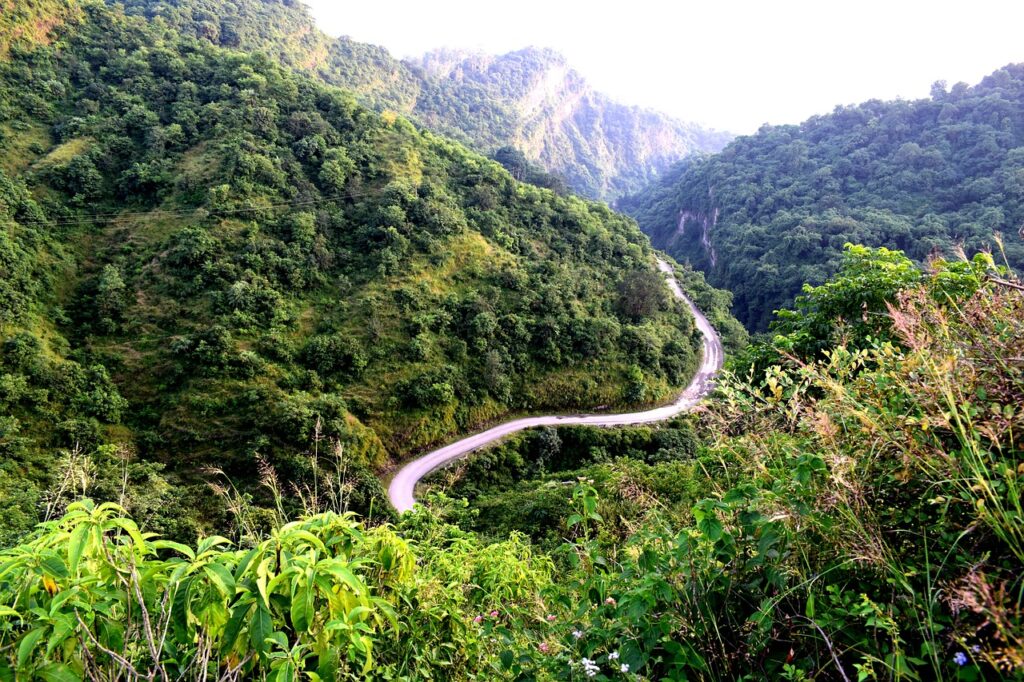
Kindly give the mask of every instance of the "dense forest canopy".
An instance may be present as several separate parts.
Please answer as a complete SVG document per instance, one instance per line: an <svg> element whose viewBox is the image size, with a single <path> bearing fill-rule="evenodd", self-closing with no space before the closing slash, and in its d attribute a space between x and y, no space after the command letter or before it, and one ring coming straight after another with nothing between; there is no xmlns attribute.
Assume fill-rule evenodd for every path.
<svg viewBox="0 0 1024 682"><path fill-rule="evenodd" d="M729 289L735 296L735 315L751 329L765 329L773 310L784 307L806 282L819 283L836 270L845 242L901 249L920 263L937 253L951 257L957 248L1003 250L1010 266L1024 266L1024 111L1024 65L1011 65L997 71L975 86L935 84L930 99L892 102L871 101L812 118L800 125L766 126L754 135L739 138L718 155L683 163L647 189L619 205L637 219L656 245L704 271L713 285Z"/></svg>
<svg viewBox="0 0 1024 682"><path fill-rule="evenodd" d="M663 398L687 382L698 361L699 335L681 305L669 297L663 280L642 288L630 284L654 271L654 255L635 223L601 205L517 182L500 165L391 115L366 110L348 94L276 64L266 56L226 50L110 5L82 3L80 23L65 26L50 46L21 42L0 65L0 326L0 440L6 532L31 524L40 494L66 473L88 467L82 488L110 493L127 465L148 524L174 534L191 534L196 523L222 523L223 503L207 495L210 477L226 476L243 487L268 469L299 490L313 475L310 450L339 448L348 463L354 510L388 512L371 469L513 411L610 406Z"/></svg>
<svg viewBox="0 0 1024 682"><path fill-rule="evenodd" d="M564 177L574 191L589 197L610 200L643 187L678 160L694 152L719 150L731 137L648 110L622 105L596 92L552 50L529 48L494 57L441 49L414 60L397 60L383 48L342 37L333 40L319 30L302 3L278 0L108 0L113 4L123 4L128 12L163 21L182 32L219 46L266 53L285 63L312 72L327 82L352 91L367 105L378 110L392 110L489 155L499 147L514 146L549 171Z"/></svg>

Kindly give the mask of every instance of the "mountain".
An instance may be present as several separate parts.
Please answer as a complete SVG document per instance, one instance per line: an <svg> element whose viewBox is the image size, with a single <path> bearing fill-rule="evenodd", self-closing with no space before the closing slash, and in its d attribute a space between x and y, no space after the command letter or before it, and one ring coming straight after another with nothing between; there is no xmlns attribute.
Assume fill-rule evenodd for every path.
<svg viewBox="0 0 1024 682"><path fill-rule="evenodd" d="M511 145L523 151L550 171L565 176L570 186L588 196L611 199L644 186L680 159L698 151L719 151L732 136L710 131L671 118L656 112L620 104L597 92L557 52L530 48L497 56L444 51L432 52L413 62L455 99L464 99L463 93L474 93L474 100L500 104L500 110L493 103L494 115L457 118L457 124L475 143L490 146ZM436 111L427 103L418 107L416 113L430 126L450 125L447 109ZM496 118L506 122L497 132L477 125L477 120L489 121Z"/></svg>
<svg viewBox="0 0 1024 682"><path fill-rule="evenodd" d="M0 535L25 527L47 492L78 485L110 500L125 480L133 507L150 525L179 536L223 526L230 503L209 494L209 483L227 477L262 509L272 508L272 496L258 481L280 480L289 504L296 504L319 465L315 452L338 450L344 462L353 511L388 513L374 472L409 453L515 411L568 409L660 399L687 382L698 361L699 336L655 269L653 252L634 222L603 205L519 183L497 163L386 112L365 109L347 93L257 54L228 50L191 35L181 35L166 21L124 14L119 7L82 1L73 23L35 15L30 21L51 27L48 44L25 41L0 60L0 487L3 504L15 517L0 518Z"/></svg>
<svg viewBox="0 0 1024 682"><path fill-rule="evenodd" d="M622 428L554 427L520 431L425 481L415 511L392 514L376 474L394 458L515 412L602 403L611 408L660 399L690 378L700 337L653 266L656 256L635 222L600 204L517 181L516 174L549 183L516 150L502 149L500 164L276 60L288 58L232 49L96 0L34 0L0 5L5 50L0 55L0 680L323 680L1023 680L1024 672L1022 495L1024 411L1024 285L987 253L919 265L897 250L847 245L832 277L804 291L745 351L743 329L728 314L732 296L684 265L676 278L720 331L732 356L708 400L671 420ZM860 146L835 153L833 201L857 178L864 200L890 197L888 208L950 204L988 216L1000 198L1011 222L1019 120L1012 103L1019 70L1008 68L974 90L954 88L938 117L940 139L928 138L929 113L882 116L859 131ZM780 162L758 135L740 141L795 191L749 194L745 210L798 198L810 144L791 142ZM884 175L886 143L913 171ZM716 205L706 206L706 249L715 249ZM719 160L678 168L676 183Z"/></svg>
<svg viewBox="0 0 1024 682"><path fill-rule="evenodd" d="M735 315L751 329L765 329L774 310L784 307L806 282L819 283L837 269L845 242L901 249L921 263L937 253L951 255L957 249L993 248L1015 268L1024 266L1024 99L1024 65L1012 65L996 71L976 86L935 84L930 98L914 101L872 101L811 118L800 125L766 126L754 135L740 137L715 156L685 161L644 191L619 203L622 209L636 217L655 245L704 271L712 285L730 289L735 295Z"/></svg>
<svg viewBox="0 0 1024 682"><path fill-rule="evenodd" d="M717 151L732 137L652 111L620 104L595 91L560 55L550 50L530 48L495 57L441 49L410 61L395 60L385 49L342 37L334 41L321 32L300 3L278 0L129 0L124 3L127 11L169 23L177 29L223 47L264 52L285 63L315 73L327 82L356 92L363 102L378 110L390 109L445 135L453 137L488 155L503 147L515 147L549 171L564 176L571 188L587 197L609 200L640 189L678 160L694 152Z"/></svg>

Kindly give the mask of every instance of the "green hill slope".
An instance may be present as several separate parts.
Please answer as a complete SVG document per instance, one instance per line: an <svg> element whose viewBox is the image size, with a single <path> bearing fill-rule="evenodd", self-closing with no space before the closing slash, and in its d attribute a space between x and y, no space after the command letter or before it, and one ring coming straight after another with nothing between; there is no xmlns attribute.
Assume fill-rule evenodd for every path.
<svg viewBox="0 0 1024 682"><path fill-rule="evenodd" d="M5 494L31 494L71 479L115 491L125 466L154 497L140 502L174 533L198 518L215 523L223 506L207 494L214 466L236 481L252 483L272 466L294 497L318 466L308 451L341 449L359 495L352 507L367 512L379 487L367 470L514 411L624 404L626 377L651 401L686 383L697 360L698 334L653 269L653 253L634 223L604 206L518 183L499 165L392 115L375 115L344 93L254 55L228 51L97 3L84 3L85 20L53 44L0 61L0 415L4 475L27 484L5 486ZM101 454L80 477L81 453ZM162 474L178 485L161 487ZM173 498L191 511L180 515Z"/></svg>
<svg viewBox="0 0 1024 682"><path fill-rule="evenodd" d="M8 677L66 680L132 676L161 679L388 680L1019 680L1024 679L1020 462L1024 391L1024 299L984 256L923 273L899 253L857 248L834 280L809 292L810 324L775 339L784 362L750 379L722 375L717 400L673 424L622 429L572 428L521 434L457 467L455 491L470 503L429 494L426 506L389 524L373 524L311 504L293 521L279 511L264 532L253 532L245 504L235 509L242 523L232 538L210 537L182 545L146 534L115 505L79 501L0 556L0 669ZM851 330L840 316L857 295L872 301L870 325ZM808 341L808 333L830 351L815 358L790 354L792 341Z"/></svg>
<svg viewBox="0 0 1024 682"><path fill-rule="evenodd" d="M1019 269L1024 263L1024 236L1018 233L1024 221L1024 66L1014 65L997 71L972 88L960 83L949 90L937 85L930 100L867 103L813 118L798 126L773 126L734 141L719 155L681 165L645 191L620 204L623 209L635 216L657 246L705 271L711 284L734 291L736 316L753 329L764 329L774 309L782 308L806 282L819 283L837 267L844 242L900 248L920 262L935 252L950 254L959 244L970 250L994 246L993 234L1002 233L1008 261Z"/></svg>
<svg viewBox="0 0 1024 682"><path fill-rule="evenodd" d="M314 73L327 82L356 92L362 101L377 110L392 109L434 130L455 138L488 155L505 146L516 147L550 171L564 176L574 190L588 197L610 200L640 189L680 159L694 152L719 150L732 135L707 130L652 111L621 105L594 91L556 52L530 48L495 57L442 50L408 62L396 60L385 49L344 38L333 40L318 30L302 4L275 0L127 0L123 3L129 12L160 19L186 33L221 46L266 53L288 64Z"/></svg>

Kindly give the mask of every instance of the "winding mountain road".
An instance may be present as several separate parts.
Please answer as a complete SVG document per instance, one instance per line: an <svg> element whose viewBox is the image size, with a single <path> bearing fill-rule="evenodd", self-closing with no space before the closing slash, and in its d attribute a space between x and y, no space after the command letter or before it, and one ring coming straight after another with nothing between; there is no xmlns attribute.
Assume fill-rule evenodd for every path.
<svg viewBox="0 0 1024 682"><path fill-rule="evenodd" d="M500 424L485 431L469 436L417 458L404 465L392 479L388 488L388 499L399 512L410 510L415 504L414 491L416 484L429 473L467 455L480 448L517 431L540 426L584 425L601 426L617 426L641 424L666 420L690 409L713 389L713 376L722 368L724 353L719 336L703 314L683 292L669 264L659 259L658 268L668 276L668 283L674 295L685 302L694 316L697 326L704 338L702 363L690 384L678 398L670 404L646 411L630 413L582 415L552 415L521 418Z"/></svg>

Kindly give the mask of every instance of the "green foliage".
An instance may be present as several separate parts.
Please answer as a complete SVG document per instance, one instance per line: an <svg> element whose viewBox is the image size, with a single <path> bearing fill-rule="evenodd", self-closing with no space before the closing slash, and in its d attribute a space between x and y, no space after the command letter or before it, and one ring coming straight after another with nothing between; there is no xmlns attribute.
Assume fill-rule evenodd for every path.
<svg viewBox="0 0 1024 682"><path fill-rule="evenodd" d="M665 308L668 296L659 273L647 270L630 271L625 274L619 287L619 298L618 305L625 316L631 320L641 320L648 317Z"/></svg>
<svg viewBox="0 0 1024 682"><path fill-rule="evenodd" d="M11 672L72 679L130 672L143 676L209 680L236 669L241 677L337 679L1023 679L1024 626L1020 590L1024 549L1019 462L1024 372L1018 344L1024 332L1024 300L1016 288L962 273L953 296L937 296L927 273L904 286L890 313L893 339L850 349L840 341L817 358L773 366L750 381L726 374L719 382L718 399L699 414L660 428L597 429L580 427L524 433L469 460L453 491L480 490L471 504L436 494L393 526L369 526L332 510L289 523L284 514L236 548L217 535L186 546L144 533L115 506L80 501L0 556L0 654ZM514 525L530 526L545 550L532 549ZM496 538L491 542L452 524L480 526ZM894 254L877 253L880 262L901 262Z"/></svg>
<svg viewBox="0 0 1024 682"><path fill-rule="evenodd" d="M565 194L569 191L566 182L560 176L547 172L529 160L523 152L513 147L505 146L494 152L493 158L505 168L515 179L554 191L558 194Z"/></svg>
<svg viewBox="0 0 1024 682"><path fill-rule="evenodd" d="M333 40L320 31L301 3L248 0L124 0L127 13L162 20L179 31L215 45L271 55L279 62L308 72L327 82L355 93L368 106L383 113L398 112L439 133L465 143L484 153L492 153L518 179L563 193L567 184L585 197L611 199L642 188L679 159L695 151L717 151L732 137L650 111L620 105L591 90L578 74L569 70L563 57L549 50L525 49L494 57L440 50L411 61L398 61L382 47L357 42L345 37ZM545 82L564 70L564 95L544 97ZM338 165L327 164L320 179L337 185ZM568 99L578 102L568 117L559 108Z"/></svg>
<svg viewBox="0 0 1024 682"><path fill-rule="evenodd" d="M730 373L719 380L717 399L688 428L606 430L569 428L559 430L559 457L538 466L540 433L526 433L470 459L449 481L451 493L469 497L469 513L449 514L460 525L498 536L523 527L565 563L556 598L565 609L532 662L558 680L586 674L587 667L611 678L620 665L653 679L878 679L1022 679L1024 668L1020 589L1022 551L1019 437L1024 380L1019 350L1024 304L1014 280L990 279L991 260L935 265L930 272L918 271L901 254L853 248L845 273L808 292L802 312L783 316L780 325L806 324L776 338L776 364L743 378ZM862 333L837 334L850 311L890 304ZM822 330L809 357L794 356L788 341L809 329ZM661 436L684 459L668 464L651 457L651 444Z"/></svg>
<svg viewBox="0 0 1024 682"><path fill-rule="evenodd" d="M820 284L839 269L846 242L900 250L921 264L937 253L950 259L956 249L994 250L997 262L1019 269L1024 265L1024 240L1017 234L1024 219L1024 65L1010 65L991 74L975 86L935 87L930 99L890 102L872 101L811 118L798 126L765 126L754 135L738 138L718 155L682 163L650 187L617 205L637 219L654 244L706 273L711 284L734 292L736 317L754 332L767 329L774 310L787 306L805 283ZM997 244L999 232L1005 234L1005 243Z"/></svg>
<svg viewBox="0 0 1024 682"><path fill-rule="evenodd" d="M197 506L191 500L223 470L267 514L273 502L258 480L261 461L281 475L290 506L314 477L308 454L318 423L322 440L344 446L352 467L364 473L510 412L620 404L626 372L635 365L643 369L631 395L659 401L688 380L699 341L678 302L622 312L616 283L627 273L648 279L647 298L665 295L665 285L654 272L654 254L633 222L601 205L518 182L496 163L415 127L393 114L377 115L340 91L253 53L225 50L269 41L282 46L281 60L298 66L323 36L303 35L309 19L293 4L240 2L167 3L87 4L79 19L29 50L14 50L0 64L3 95L0 185L0 393L4 471L31 490L47 491L61 448L93 457L103 445L123 447L179 485L185 521L158 526L187 541L196 528L225 527L219 496ZM359 475L351 509L365 514L380 496L370 475Z"/></svg>
<svg viewBox="0 0 1024 682"><path fill-rule="evenodd" d="M784 358L812 361L820 358L822 353L841 344L850 349L861 349L883 341L899 342L898 335L892 325L891 308L899 303L900 295L922 284L939 305L953 304L975 293L982 285L987 275L999 275L1005 270L996 267L989 254L977 254L971 261L951 262L933 260L927 272L921 272L904 253L847 244L838 274L819 286L805 285L793 308L777 311L776 318L770 325L771 334L747 346L731 360L731 368L741 375L760 376L768 366L782 362Z"/></svg>
<svg viewBox="0 0 1024 682"><path fill-rule="evenodd" d="M442 560L427 537L422 551L387 527L363 528L349 516L328 513L284 525L251 547L234 549L225 537L211 536L191 547L145 534L113 504L96 505L87 500L71 505L62 519L42 525L29 541L0 555L1 644L6 669L50 679L81 679L111 673L204 680L228 672L246 678L269 676L277 680L430 678L442 671L458 677L496 663L496 646L470 623L474 613L500 603L504 619L520 618L534 606L527 599L548 585L550 565L514 539L486 548L468 536L452 539ZM448 589L462 578L473 587L460 591ZM408 533L414 536L429 531L421 526ZM427 570L417 569L417 559L427 561ZM405 646L410 640L422 644L422 648Z"/></svg>
<svg viewBox="0 0 1024 682"><path fill-rule="evenodd" d="M526 432L478 453L457 467L454 475L444 471L434 474L430 484L444 487L448 495L468 499L470 515L459 524L492 538L506 537L512 531L525 533L543 546L553 550L561 543L569 511L566 504L568 498L567 479L584 479L600 494L602 516L610 521L604 527L605 538L626 539L631 525L648 513L654 500L663 500L663 512L670 509L682 519L704 489L694 475L702 450L691 422L677 419L664 427L637 427L614 429L579 427L546 428Z"/></svg>
<svg viewBox="0 0 1024 682"><path fill-rule="evenodd" d="M66 23L72 23L81 18L81 9L74 0L26 0L19 2L11 2L5 3L0 14L0 59L8 58L10 50L19 48L29 50L34 46L51 40Z"/></svg>

